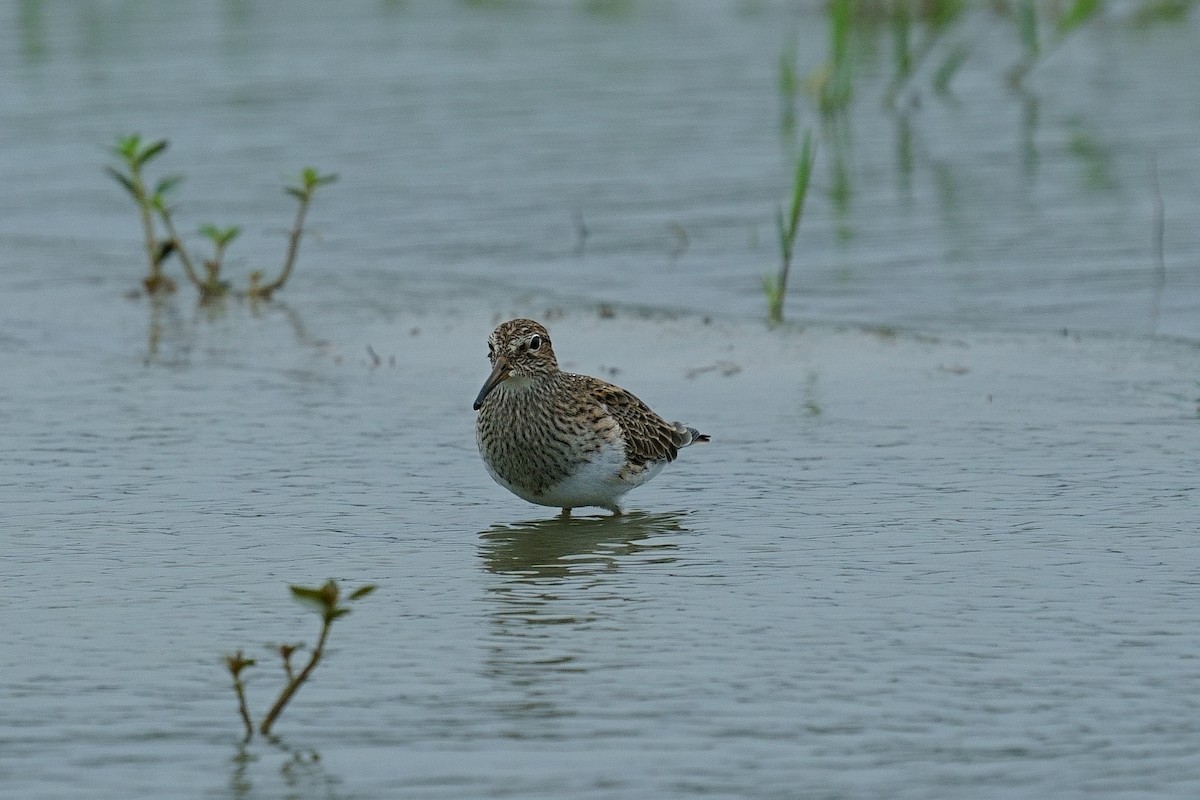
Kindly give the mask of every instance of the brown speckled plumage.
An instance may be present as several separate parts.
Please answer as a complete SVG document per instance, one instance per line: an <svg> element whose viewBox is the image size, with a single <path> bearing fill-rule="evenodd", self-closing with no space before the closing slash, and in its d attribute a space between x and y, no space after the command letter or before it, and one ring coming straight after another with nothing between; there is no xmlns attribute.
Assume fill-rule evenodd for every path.
<svg viewBox="0 0 1200 800"><path fill-rule="evenodd" d="M683 424L666 422L629 391L595 378L560 371L545 327L529 319L515 319L497 326L489 338L489 357L494 368L476 400L478 445L487 469L501 485L530 502L563 507L598 506L619 512L618 500L626 492L653 477L663 465L675 459L680 448L710 438Z"/></svg>

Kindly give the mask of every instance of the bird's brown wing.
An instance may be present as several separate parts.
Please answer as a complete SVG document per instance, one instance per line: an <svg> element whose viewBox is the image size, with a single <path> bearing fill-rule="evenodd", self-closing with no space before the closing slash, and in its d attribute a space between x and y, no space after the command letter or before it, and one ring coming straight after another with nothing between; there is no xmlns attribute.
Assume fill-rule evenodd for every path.
<svg viewBox="0 0 1200 800"><path fill-rule="evenodd" d="M675 459L686 435L661 418L636 396L622 388L594 378L584 376L589 384L589 394L607 409L623 430L627 456L632 463L638 465L661 460L671 461Z"/></svg>

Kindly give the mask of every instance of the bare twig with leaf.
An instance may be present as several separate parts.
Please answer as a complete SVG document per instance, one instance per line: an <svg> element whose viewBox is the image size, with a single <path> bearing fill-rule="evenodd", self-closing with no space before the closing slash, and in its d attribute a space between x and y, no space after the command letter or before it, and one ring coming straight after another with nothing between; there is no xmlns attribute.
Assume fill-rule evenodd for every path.
<svg viewBox="0 0 1200 800"><path fill-rule="evenodd" d="M288 703L299 689L309 678L324 655L325 647L333 622L352 610L341 603L357 601L375 590L375 584L366 584L343 597L338 586L332 579L322 586L313 588L294 585L289 587L293 597L317 611L322 616L322 627L316 644L312 650L307 663L297 673L293 668L292 655L304 646L300 644L284 644L276 648L282 662L286 683L258 727L258 733L268 737L272 727ZM255 665L255 660L245 658L241 650L225 658L225 664L232 677L247 741L252 738L255 728L247 707L244 684L241 673L247 668Z"/></svg>
<svg viewBox="0 0 1200 800"><path fill-rule="evenodd" d="M297 185L285 187L286 192L298 200L299 205L293 226L289 234L289 242L284 262L279 277L264 286L261 282L263 273L256 271L250 274L249 297L268 300L274 292L282 288L291 274L295 262L303 232L303 223L314 193L318 187L334 182L338 177L334 174L321 175L315 168L307 167L301 172Z"/></svg>

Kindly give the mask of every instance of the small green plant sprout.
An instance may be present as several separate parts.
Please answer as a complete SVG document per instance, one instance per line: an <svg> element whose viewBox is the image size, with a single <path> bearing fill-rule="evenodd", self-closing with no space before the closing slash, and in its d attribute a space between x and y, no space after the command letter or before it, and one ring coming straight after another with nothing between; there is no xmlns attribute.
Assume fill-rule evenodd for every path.
<svg viewBox="0 0 1200 800"><path fill-rule="evenodd" d="M332 579L321 586L313 588L294 585L289 586L293 597L321 614L322 625L317 642L304 666L297 673L292 664L292 656L305 645L299 643L279 645L275 649L281 660L286 680L285 685L258 727L258 733L268 737L273 725L297 691L309 678L323 656L330 629L334 621L349 613L351 609L343 604L361 599L374 591L377 586L367 583L343 597L338 586ZM240 650L233 655L225 656L225 665L233 679L234 689L238 699L239 711L245 730L245 740L249 742L255 730L246 702L244 684L241 674L246 668L256 665L254 660L245 658Z"/></svg>
<svg viewBox="0 0 1200 800"><path fill-rule="evenodd" d="M147 293L153 295L173 292L176 288L173 280L163 274L163 264L175 249L175 241L169 237L164 239L158 236L154 222L154 213L157 208L166 207L165 197L182 179L178 176L169 176L159 180L152 189L147 185L144 175L144 167L167 149L168 143L165 139L146 142L136 133L118 139L113 151L122 163L122 168L107 166L107 171L131 196L138 208L149 266L149 272L142 282Z"/></svg>
<svg viewBox="0 0 1200 800"><path fill-rule="evenodd" d="M232 226L222 229L210 224L199 227L199 233L214 243L214 254L212 258L205 260L204 265L205 273L203 282L200 288L202 302L208 301L221 296L228 292L231 287L228 281L221 281L220 273L226 248L240 233L240 226Z"/></svg>
<svg viewBox="0 0 1200 800"><path fill-rule="evenodd" d="M259 270L251 273L248 294L252 299L269 300L272 294L283 287L291 273L295 262L304 228L303 224L314 193L321 186L330 184L337 180L337 174L321 174L313 167L306 167L301 173L296 184L285 187L285 192L298 200L299 205L292 229L289 234L289 243L281 271L277 278L269 283L262 284L263 275Z"/></svg>
<svg viewBox="0 0 1200 800"><path fill-rule="evenodd" d="M768 320L772 325L783 322L783 308L796 238L810 181L815 155L815 148L811 130L805 132L796 165L790 205L786 216L782 207L777 208L776 223L782 260L777 274L763 276L763 287L768 307Z"/></svg>
<svg viewBox="0 0 1200 800"><path fill-rule="evenodd" d="M122 168L108 167L107 172L126 189L138 206L151 271L142 283L149 295L174 291L175 283L163 273L163 264L172 253L179 258L188 279L199 291L201 302L210 302L231 292L231 285L220 277L226 248L241 233L238 226L222 228L209 224L200 227L199 233L214 243L215 252L212 258L200 262L204 275L196 267L197 262L184 245L174 223L173 209L168 202L168 195L183 179L179 176L168 176L158 181L151 190L144 176L144 167L168 148L167 139L144 142L138 134L118 138L114 151L122 163ZM291 231L282 270L276 280L263 284L261 271L252 273L247 294L253 299L267 299L284 285L293 270L303 232L303 223L316 189L336 180L336 175L320 173L309 166L303 170L296 185L286 187L285 191L297 199L300 205ZM161 237L156 230L156 220L166 234Z"/></svg>

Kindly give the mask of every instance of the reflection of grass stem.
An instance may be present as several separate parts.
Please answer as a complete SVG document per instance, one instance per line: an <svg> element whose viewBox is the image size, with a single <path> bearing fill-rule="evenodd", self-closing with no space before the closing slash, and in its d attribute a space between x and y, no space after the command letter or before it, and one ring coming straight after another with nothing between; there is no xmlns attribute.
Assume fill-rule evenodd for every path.
<svg viewBox="0 0 1200 800"><path fill-rule="evenodd" d="M1131 18L1133 25L1137 27L1147 27L1156 23L1176 23L1185 20L1192 7L1196 5L1196 0L1143 0L1142 4L1134 12Z"/></svg>
<svg viewBox="0 0 1200 800"><path fill-rule="evenodd" d="M949 85L954 76L966 60L968 55L968 51L965 45L959 44L952 48L935 71L931 81L934 92L939 95L949 95Z"/></svg>
<svg viewBox="0 0 1200 800"><path fill-rule="evenodd" d="M1053 32L1044 41L1039 31L1038 4L1035 0L1021 0L1014 11L1018 34L1024 53L1023 58L1009 72L1008 77L1012 87L1020 87L1028 73L1044 60L1047 54L1051 52L1073 33L1097 16L1104 9L1104 0L1075 0L1053 20Z"/></svg>
<svg viewBox="0 0 1200 800"><path fill-rule="evenodd" d="M790 205L786 217L781 206L777 211L776 222L781 255L780 269L777 274L763 277L763 286L767 301L769 322L776 324L783 321L783 307L796 239L810 180L815 151L811 131L806 131L802 142L800 155L797 159Z"/></svg>
<svg viewBox="0 0 1200 800"><path fill-rule="evenodd" d="M848 106L852 96L853 63L851 57L850 37L853 23L853 0L833 0L828 4L829 22L829 55L826 62L808 74L803 83L804 89L815 101L819 112L825 117L844 112ZM781 88L785 83L786 67L781 67Z"/></svg>
<svg viewBox="0 0 1200 800"><path fill-rule="evenodd" d="M895 64L894 75L882 99L886 107L893 107L900 93L945 38L952 25L959 20L969 8L963 0L929 0L914 8L901 0L890 11ZM948 52L934 71L931 81L934 91L939 94L947 94L950 81L968 56L965 45L958 44L950 47ZM915 48L911 46L914 13L923 25L924 32Z"/></svg>
<svg viewBox="0 0 1200 800"><path fill-rule="evenodd" d="M781 132L790 139L794 132L796 117L795 98L799 84L798 72L796 64L797 56L797 43L796 38L793 33L788 39L780 56L777 84L782 105L781 120Z"/></svg>
<svg viewBox="0 0 1200 800"><path fill-rule="evenodd" d="M911 74L913 65L913 59L909 46L910 26L910 18L907 5L899 2L892 18L892 25L895 59L895 76L887 94L889 106L894 99L895 94L899 87L907 81Z"/></svg>
<svg viewBox="0 0 1200 800"><path fill-rule="evenodd" d="M819 98L822 112L828 114L844 110L848 106L852 93L852 64L850 56L850 35L852 28L852 0L832 0L829 7L830 17L830 41L831 55L827 79L822 83Z"/></svg>

